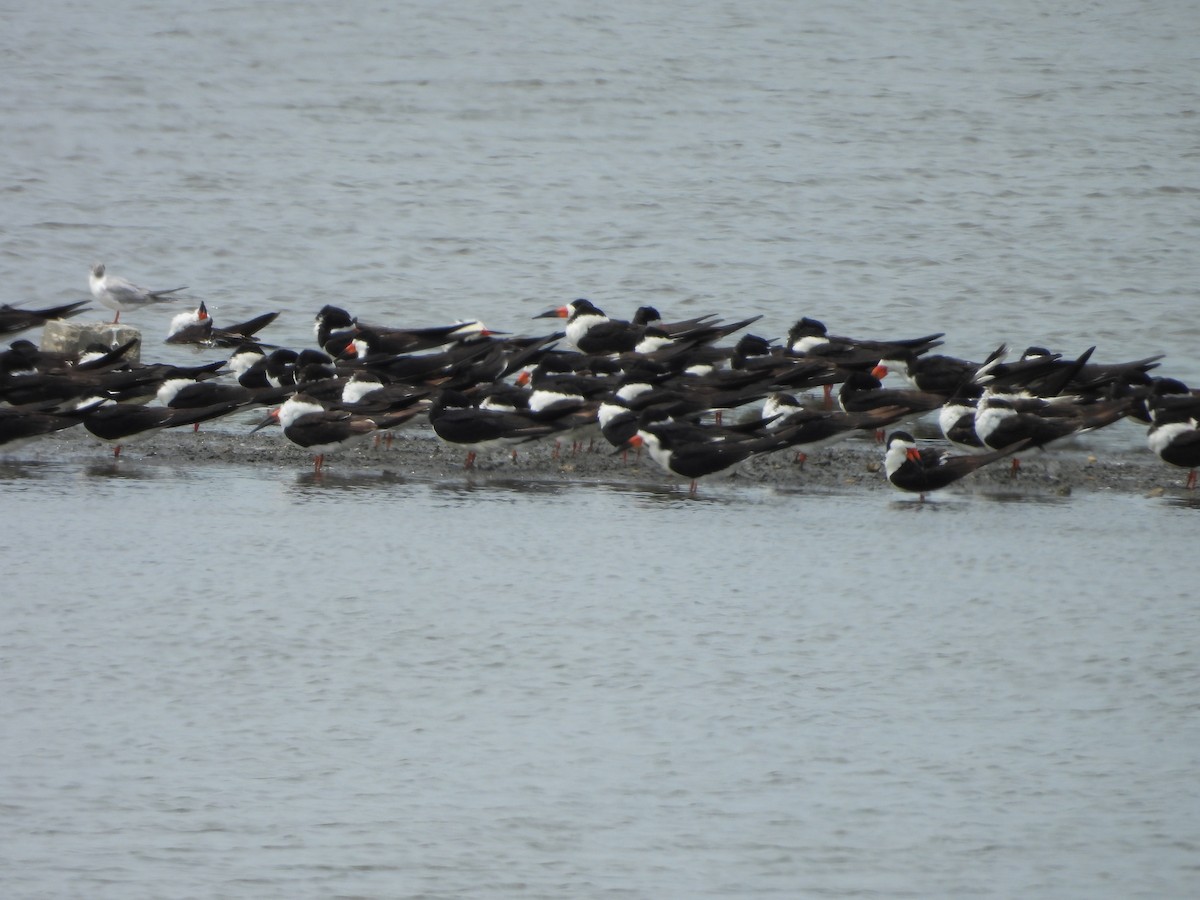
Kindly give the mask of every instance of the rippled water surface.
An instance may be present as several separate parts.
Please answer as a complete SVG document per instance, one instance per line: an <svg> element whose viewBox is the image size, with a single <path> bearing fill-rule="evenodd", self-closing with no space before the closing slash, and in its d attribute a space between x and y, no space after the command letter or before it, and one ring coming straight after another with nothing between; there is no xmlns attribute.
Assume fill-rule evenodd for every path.
<svg viewBox="0 0 1200 900"><path fill-rule="evenodd" d="M1060 498L952 493L924 506L875 492L809 493L725 484L692 501L660 487L411 481L378 472L194 469L131 459L118 466L10 461L1 465L0 894L16 897L697 897L800 896L1193 897L1200 870L1196 508L1190 501L1079 493ZM0 256L5 302L79 299L92 260L153 287L187 284L222 324L275 308L274 341L306 344L314 311L331 301L373 320L422 325L475 316L502 330L533 332L532 314L582 295L620 316L649 301L669 316L764 314L757 332L778 337L802 314L864 337L946 331L946 351L979 359L1002 341L1115 360L1165 353L1164 372L1199 384L1196 269L1200 55L1193 4L696 3L192 4L50 0L3 12L5 177ZM159 358L171 308L126 316L147 333L144 357Z"/></svg>
<svg viewBox="0 0 1200 900"><path fill-rule="evenodd" d="M1195 614L1195 505L1095 494L1053 500L952 493L924 505L875 492L815 493L715 484L693 502L681 490L593 485L566 488L483 479L425 483L367 471L334 476L228 469L199 472L126 461L114 466L6 465L0 549L10 562L5 591L0 882L9 896L867 896L1187 896L1196 876L1199 732L1195 717L1200 631Z"/></svg>
<svg viewBox="0 0 1200 900"><path fill-rule="evenodd" d="M760 331L777 337L805 313L839 330L872 336L946 331L949 351L979 359L1003 340L1073 353L1098 344L1097 361L1167 353L1178 376L1200 381L1194 249L1200 239L1197 169L1198 50L1189 2L947 9L944 3L756 4L404 3L342 11L312 2L172 9L139 2L49 2L9 12L0 41L8 61L0 93L9 165L0 246L8 299L70 299L84 293L90 261L156 286L187 284L227 323L273 307L286 313L271 332L284 343L305 341L314 312L327 301L385 322L426 324L479 316L495 327L525 331L530 315L582 295L620 316L649 301L668 313L764 313ZM165 332L170 313L156 310L135 317L150 334Z"/></svg>

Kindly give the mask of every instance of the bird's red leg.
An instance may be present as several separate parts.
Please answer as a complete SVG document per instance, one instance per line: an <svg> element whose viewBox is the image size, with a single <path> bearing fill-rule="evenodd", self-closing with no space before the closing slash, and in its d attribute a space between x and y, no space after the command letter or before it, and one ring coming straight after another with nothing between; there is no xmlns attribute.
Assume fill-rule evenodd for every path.
<svg viewBox="0 0 1200 900"><path fill-rule="evenodd" d="M469 469L473 469L476 457L476 451L469 451L467 455L465 463L464 468Z"/></svg>
<svg viewBox="0 0 1200 900"><path fill-rule="evenodd" d="M1186 484L1187 489L1192 490L1196 488L1197 480L1197 469L1192 469L1189 474Z"/></svg>

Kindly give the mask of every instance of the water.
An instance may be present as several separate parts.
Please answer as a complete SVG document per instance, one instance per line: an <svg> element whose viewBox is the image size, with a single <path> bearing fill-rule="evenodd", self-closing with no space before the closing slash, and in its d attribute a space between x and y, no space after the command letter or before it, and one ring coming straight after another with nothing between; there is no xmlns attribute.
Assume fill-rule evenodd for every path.
<svg viewBox="0 0 1200 900"><path fill-rule="evenodd" d="M1196 874L1198 728L1195 723L1194 506L1096 494L1055 500L963 494L924 504L865 491L810 493L716 484L693 502L680 490L594 485L566 488L483 479L423 482L367 471L313 477L284 470L205 470L123 461L120 466L6 465L0 547L12 564L5 580L2 877L8 896L867 896L1186 896ZM1130 522L1155 538L1131 549Z"/></svg>
<svg viewBox="0 0 1200 900"><path fill-rule="evenodd" d="M308 341L313 314L328 301L382 321L425 324L476 316L501 329L532 330L528 316L583 294L618 316L647 301L680 318L697 312L764 313L760 331L777 337L804 313L823 319L837 331L879 336L946 331L948 351L980 359L1002 341L1075 353L1097 343L1097 361L1168 353L1172 374L1199 381L1193 250L1197 242L1197 49L1190 3L974 10L911 0L905 3L703 5L538 3L396 4L348 13L305 2L163 11L153 4L44 3L8 13L3 38L7 75L0 94L10 165L0 242L8 299L60 300L82 295L91 259L103 256L113 271L156 286L187 284L227 323L273 307L286 313L270 332L284 344ZM138 317L150 334L166 330L168 311Z"/></svg>
<svg viewBox="0 0 1200 900"><path fill-rule="evenodd" d="M605 897L888 896L1191 897L1198 873L1194 503L1078 492L1067 498L950 494L924 506L872 492L789 492L721 484L694 501L660 487L414 480L338 467L319 482L289 469L190 468L130 458L115 469L99 454L94 465L21 457L0 465L4 633L0 641L0 891L12 897ZM51 1L4 12L1 96L7 162L0 240L5 302L82 298L91 261L152 287L186 285L226 323L278 308L273 340L306 344L314 311L331 301L373 320L424 325L473 316L505 330L534 332L533 314L581 295L620 316L649 301L671 316L764 314L758 333L780 335L802 314L865 337L947 331L947 351L980 359L1001 341L1074 353L1096 343L1100 362L1166 353L1163 372L1197 383L1197 46L1190 3L954 8L916 0L893 4L394 4L350 11L315 3L189 6ZM194 352L155 346L174 309L139 312L150 359Z"/></svg>

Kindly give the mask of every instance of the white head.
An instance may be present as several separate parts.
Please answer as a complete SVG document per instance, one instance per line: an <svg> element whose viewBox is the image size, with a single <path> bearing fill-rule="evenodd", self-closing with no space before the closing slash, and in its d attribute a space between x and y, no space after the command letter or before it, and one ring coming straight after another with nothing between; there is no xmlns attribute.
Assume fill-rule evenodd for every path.
<svg viewBox="0 0 1200 900"><path fill-rule="evenodd" d="M257 362L263 359L265 355L261 348L255 346L247 345L237 350L229 359L228 363L236 378L242 375Z"/></svg>
<svg viewBox="0 0 1200 900"><path fill-rule="evenodd" d="M657 350L672 343L672 339L668 336L664 334L646 333L634 349L634 353L645 354L652 353Z"/></svg>
<svg viewBox="0 0 1200 900"><path fill-rule="evenodd" d="M909 460L916 456L919 460L919 453L915 439L908 432L897 431L889 435L884 463L886 474L890 477Z"/></svg>
<svg viewBox="0 0 1200 900"><path fill-rule="evenodd" d="M282 427L287 428L302 416L313 413L324 412L324 407L309 395L303 394L295 394L282 404L277 411L277 418Z"/></svg>
<svg viewBox="0 0 1200 900"><path fill-rule="evenodd" d="M184 329L209 319L206 306L202 303L197 309L186 312L179 313L172 317L168 331L168 337L176 334Z"/></svg>
<svg viewBox="0 0 1200 900"><path fill-rule="evenodd" d="M342 402L348 404L357 403L369 394L382 389L383 385L376 375L356 371L342 389Z"/></svg>
<svg viewBox="0 0 1200 900"><path fill-rule="evenodd" d="M156 402L162 406L169 406L181 390L188 385L194 383L191 379L183 378L173 378L163 382L157 392L156 397Z"/></svg>

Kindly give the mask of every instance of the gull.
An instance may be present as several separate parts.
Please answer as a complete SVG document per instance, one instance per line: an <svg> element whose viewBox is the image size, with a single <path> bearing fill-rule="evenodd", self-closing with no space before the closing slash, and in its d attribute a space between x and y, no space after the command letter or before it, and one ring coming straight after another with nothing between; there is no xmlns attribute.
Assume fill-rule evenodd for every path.
<svg viewBox="0 0 1200 900"><path fill-rule="evenodd" d="M91 292L96 301L108 308L117 311L112 324L118 324L121 312L176 299L167 295L186 290L186 286L165 290L150 290L134 284L125 279L107 274L104 263L95 263L92 267L89 281Z"/></svg>

